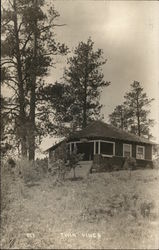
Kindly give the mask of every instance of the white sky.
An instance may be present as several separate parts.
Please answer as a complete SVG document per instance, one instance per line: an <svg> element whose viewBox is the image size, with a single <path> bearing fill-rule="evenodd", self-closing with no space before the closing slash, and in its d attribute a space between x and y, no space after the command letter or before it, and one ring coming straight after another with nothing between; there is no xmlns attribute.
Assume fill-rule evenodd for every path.
<svg viewBox="0 0 159 250"><path fill-rule="evenodd" d="M101 97L101 102L104 106L102 112L104 115L106 123L109 115L113 110L115 106L122 103L125 92L130 89L130 84L135 80L140 82L148 96L155 99L151 108L151 117L156 120L156 124L152 131L153 135L159 140L159 117L158 113L159 107L159 55L159 3L155 1L89 1L87 0L83 1L60 0L58 1L54 1L55 8L60 14L59 22L67 25L56 30L57 38L66 43L71 49L76 47L80 41L86 41L90 35L95 44L95 49L99 48L103 49L104 55L108 60L103 69L105 80L111 81L111 85L103 90ZM62 76L65 61L59 58L59 63L56 65L57 69L50 72L49 80L52 82L58 79ZM42 145L47 147L52 141L46 139Z"/></svg>
<svg viewBox="0 0 159 250"><path fill-rule="evenodd" d="M86 0L58 0L54 2L55 9L59 12L60 16L57 23L65 23L66 26L56 28L56 32L57 40L66 44L71 50L77 46L80 41L87 41L88 37L91 37L95 44L95 49L99 48L103 49L104 57L108 59L107 63L103 68L103 72L106 80L111 81L111 85L102 90L101 98L101 102L104 106L101 112L104 114L105 120L107 123L108 114L110 114L116 106L122 103L125 92L130 89L130 84L135 80L140 82L148 96L155 99L151 108L151 118L155 119L156 123L155 127L152 130L152 134L159 140L159 116L158 112L159 108L159 44L159 1L106 1L100 0L96 1ZM55 69L52 69L48 77L48 81L53 83L55 80L59 80L63 73L63 69L65 65L66 59L59 58ZM49 147L54 139L55 138L47 139L42 142L42 149Z"/></svg>

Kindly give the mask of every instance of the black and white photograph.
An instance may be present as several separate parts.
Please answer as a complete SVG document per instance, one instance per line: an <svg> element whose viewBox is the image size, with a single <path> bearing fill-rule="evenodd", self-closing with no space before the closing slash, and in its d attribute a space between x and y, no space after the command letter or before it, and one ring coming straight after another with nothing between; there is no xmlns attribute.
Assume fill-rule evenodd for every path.
<svg viewBox="0 0 159 250"><path fill-rule="evenodd" d="M1 5L1 155L1 249L159 249L159 1L79 0L2 0Z"/></svg>

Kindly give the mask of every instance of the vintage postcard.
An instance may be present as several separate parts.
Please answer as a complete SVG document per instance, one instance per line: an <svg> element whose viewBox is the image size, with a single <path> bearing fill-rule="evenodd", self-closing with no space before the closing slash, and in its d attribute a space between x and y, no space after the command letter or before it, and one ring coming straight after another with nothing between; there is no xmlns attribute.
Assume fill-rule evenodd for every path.
<svg viewBox="0 0 159 250"><path fill-rule="evenodd" d="M159 1L153 1L67 0L2 0L1 13L1 172L1 249L159 249L159 87Z"/></svg>

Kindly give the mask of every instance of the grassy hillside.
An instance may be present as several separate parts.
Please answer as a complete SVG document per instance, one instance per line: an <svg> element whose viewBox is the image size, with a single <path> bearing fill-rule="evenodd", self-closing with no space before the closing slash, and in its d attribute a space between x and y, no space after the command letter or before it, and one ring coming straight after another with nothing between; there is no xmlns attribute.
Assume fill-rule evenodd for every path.
<svg viewBox="0 0 159 250"><path fill-rule="evenodd" d="M99 249L106 248L120 248L124 249L133 248L139 249L144 248L150 249L159 248L159 210L159 170L138 170L132 172L131 177L129 171L121 171L117 172L93 174L88 177L74 181L69 179L63 183L55 184L52 177L45 177L31 185L25 185L21 179L13 180L10 187L7 191L7 199L9 201L2 211L2 248L35 249L39 248L44 249L51 248L72 248L76 249L81 248L95 248Z"/></svg>

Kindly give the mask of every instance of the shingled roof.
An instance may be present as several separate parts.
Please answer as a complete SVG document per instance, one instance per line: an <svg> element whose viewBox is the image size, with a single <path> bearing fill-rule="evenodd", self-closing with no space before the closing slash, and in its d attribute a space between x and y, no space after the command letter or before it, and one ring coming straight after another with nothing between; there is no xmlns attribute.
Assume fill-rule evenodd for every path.
<svg viewBox="0 0 159 250"><path fill-rule="evenodd" d="M113 126L108 124L101 121L95 121L91 123L87 126L87 127L80 131L78 131L72 134L69 138L69 140L73 139L92 138L106 138L117 139L121 140L137 142L149 144L154 144L156 143L152 142L145 138L141 137L135 135L117 128Z"/></svg>

